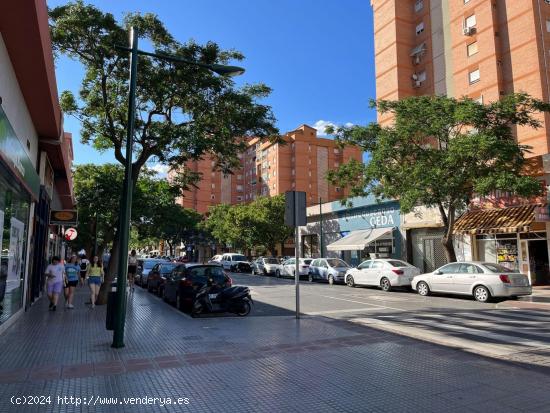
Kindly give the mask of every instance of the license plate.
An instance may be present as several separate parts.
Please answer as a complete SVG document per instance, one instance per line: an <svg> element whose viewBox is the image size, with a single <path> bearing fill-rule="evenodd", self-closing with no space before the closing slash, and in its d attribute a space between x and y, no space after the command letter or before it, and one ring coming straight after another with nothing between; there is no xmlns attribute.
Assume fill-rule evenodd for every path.
<svg viewBox="0 0 550 413"><path fill-rule="evenodd" d="M208 295L210 299L214 299L216 298L218 294L210 294Z"/></svg>

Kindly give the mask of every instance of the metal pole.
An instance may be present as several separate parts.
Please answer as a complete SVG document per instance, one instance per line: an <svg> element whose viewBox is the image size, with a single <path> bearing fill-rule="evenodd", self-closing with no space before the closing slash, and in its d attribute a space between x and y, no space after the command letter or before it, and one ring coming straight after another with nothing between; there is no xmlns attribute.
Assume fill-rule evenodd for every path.
<svg viewBox="0 0 550 413"><path fill-rule="evenodd" d="M133 144L135 109L135 99L137 74L138 40L137 31L131 26L130 31L130 76L128 110L128 119L126 143L126 153L125 176L121 198L121 206L119 218L119 241L120 249L118 259L118 265L116 307L115 322L112 347L117 348L124 347L124 333L126 306L126 286L128 262L129 224L131 215L132 193L133 188L132 179L132 160Z"/></svg>
<svg viewBox="0 0 550 413"><path fill-rule="evenodd" d="M92 260L93 258L93 256L98 255L98 239L97 241L98 235L98 225L97 216L97 212L96 210L94 219L95 223L95 230L94 247L94 251L92 255Z"/></svg>
<svg viewBox="0 0 550 413"><path fill-rule="evenodd" d="M299 287L300 274L299 271L299 256L300 258L299 249L299 230L298 221L299 217L298 210L298 195L295 191L294 198L294 208L295 232L295 285L296 307L296 319L300 319L300 310Z"/></svg>
<svg viewBox="0 0 550 413"><path fill-rule="evenodd" d="M320 196L319 201L320 223L320 256L321 258L324 257L324 252L323 233L323 224L322 205L322 199Z"/></svg>

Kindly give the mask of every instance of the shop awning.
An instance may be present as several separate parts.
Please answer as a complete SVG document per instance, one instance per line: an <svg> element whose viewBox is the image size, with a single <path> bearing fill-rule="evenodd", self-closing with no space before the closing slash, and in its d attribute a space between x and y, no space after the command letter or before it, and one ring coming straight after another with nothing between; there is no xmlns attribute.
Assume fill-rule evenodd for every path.
<svg viewBox="0 0 550 413"><path fill-rule="evenodd" d="M393 231L393 228L372 228L374 229L352 231L344 237L326 246L328 251L360 250L362 250L370 243L389 234Z"/></svg>
<svg viewBox="0 0 550 413"><path fill-rule="evenodd" d="M501 208L497 209L483 209L470 211L462 215L455 223L455 232L460 233L480 234L487 233L502 233L525 232L530 231L530 225L535 221L535 208L541 205L534 204L514 207Z"/></svg>

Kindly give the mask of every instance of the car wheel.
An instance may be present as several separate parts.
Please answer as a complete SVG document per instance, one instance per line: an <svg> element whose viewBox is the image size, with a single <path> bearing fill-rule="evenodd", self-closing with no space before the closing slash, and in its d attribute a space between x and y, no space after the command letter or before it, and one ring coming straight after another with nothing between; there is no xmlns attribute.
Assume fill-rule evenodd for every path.
<svg viewBox="0 0 550 413"><path fill-rule="evenodd" d="M181 292L179 295L178 293L176 300L177 300L177 304L176 304L178 309L183 312L184 310L185 312L185 307L183 301L181 297Z"/></svg>
<svg viewBox="0 0 550 413"><path fill-rule="evenodd" d="M265 268L263 270L263 275L265 276L269 275L268 274Z"/></svg>
<svg viewBox="0 0 550 413"><path fill-rule="evenodd" d="M423 281L421 281L417 284L416 289L419 295L423 296L427 296L430 294L430 290L429 287L427 283Z"/></svg>
<svg viewBox="0 0 550 413"><path fill-rule="evenodd" d="M333 275L329 275L328 280L329 285L333 285L334 283L334 279Z"/></svg>
<svg viewBox="0 0 550 413"><path fill-rule="evenodd" d="M353 276L349 275L346 280L346 284L350 287L355 287L355 285L354 281Z"/></svg>
<svg viewBox="0 0 550 413"><path fill-rule="evenodd" d="M280 270L277 269L275 273L276 277L279 278L281 277Z"/></svg>
<svg viewBox="0 0 550 413"><path fill-rule="evenodd" d="M241 309L237 312L236 313L237 315L242 317L246 316L250 313L251 309L251 306L249 302L244 300Z"/></svg>
<svg viewBox="0 0 550 413"><path fill-rule="evenodd" d="M162 288L159 286L156 291L157 296L162 297L163 297L163 288Z"/></svg>
<svg viewBox="0 0 550 413"><path fill-rule="evenodd" d="M148 292L152 293L152 289L153 291L152 287L148 281L147 286L147 288Z"/></svg>
<svg viewBox="0 0 550 413"><path fill-rule="evenodd" d="M477 286L474 290L473 295L476 300L480 302L487 302L491 299L489 291L486 287L482 286Z"/></svg>
<svg viewBox="0 0 550 413"><path fill-rule="evenodd" d="M168 297L166 295L165 289L163 289L162 294L162 298L164 302L168 302Z"/></svg>
<svg viewBox="0 0 550 413"><path fill-rule="evenodd" d="M308 275L308 280L309 282L313 282L314 280L314 278L312 274L310 272Z"/></svg>
<svg viewBox="0 0 550 413"><path fill-rule="evenodd" d="M382 290L383 291L387 292L391 290L391 284L388 278L384 277L383 277L380 282L380 287Z"/></svg>

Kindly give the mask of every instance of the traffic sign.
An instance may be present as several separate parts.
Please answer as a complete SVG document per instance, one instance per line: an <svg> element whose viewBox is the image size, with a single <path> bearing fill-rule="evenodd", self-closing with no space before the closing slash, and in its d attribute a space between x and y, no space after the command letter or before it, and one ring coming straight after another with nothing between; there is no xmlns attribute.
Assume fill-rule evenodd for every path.
<svg viewBox="0 0 550 413"><path fill-rule="evenodd" d="M78 234L76 229L74 228L68 228L65 232L65 238L67 241L71 241L75 239L76 239Z"/></svg>

